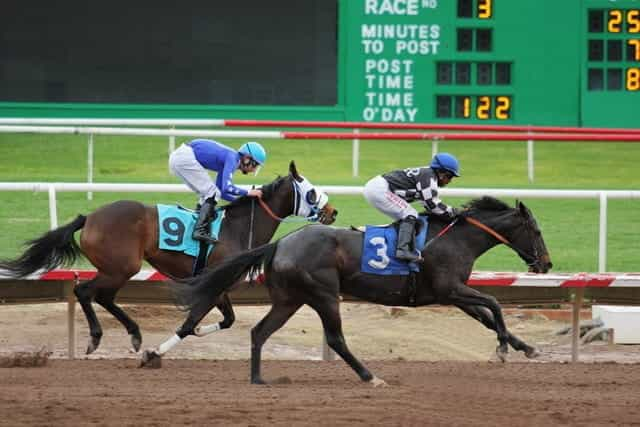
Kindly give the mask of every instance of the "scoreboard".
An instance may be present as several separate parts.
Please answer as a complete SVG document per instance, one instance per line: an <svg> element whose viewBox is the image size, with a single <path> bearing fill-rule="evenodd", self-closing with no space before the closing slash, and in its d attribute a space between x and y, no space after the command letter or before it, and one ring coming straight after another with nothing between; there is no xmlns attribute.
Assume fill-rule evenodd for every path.
<svg viewBox="0 0 640 427"><path fill-rule="evenodd" d="M222 2L195 0L179 7L169 0L117 0L89 7L86 1L43 2L36 8L21 0L4 0L0 21L0 117L55 117L228 118L410 123L537 125L640 128L640 0L297 0ZM173 31L148 31L138 23L147 22ZM38 31L26 30L22 22L27 22Z"/></svg>
<svg viewBox="0 0 640 427"><path fill-rule="evenodd" d="M640 115L640 1L636 0L517 0L364 0L349 3L348 17L352 20L347 49L347 114L350 120L390 122L430 122L512 124L538 124L598 126L638 126Z"/></svg>
<svg viewBox="0 0 640 427"><path fill-rule="evenodd" d="M607 124L638 127L640 122L640 1L603 1L585 0L583 10L584 23L582 34L583 52L581 56L581 100L582 120L588 123Z"/></svg>

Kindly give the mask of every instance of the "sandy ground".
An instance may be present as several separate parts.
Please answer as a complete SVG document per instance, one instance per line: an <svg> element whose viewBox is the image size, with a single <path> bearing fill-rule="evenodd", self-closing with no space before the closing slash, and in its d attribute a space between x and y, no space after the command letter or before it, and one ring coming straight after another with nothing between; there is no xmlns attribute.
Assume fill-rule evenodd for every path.
<svg viewBox="0 0 640 427"><path fill-rule="evenodd" d="M412 309L394 309L375 305L350 303L342 305L343 327L347 343L354 354L362 360L473 361L495 360L496 335L457 309L445 307L431 307ZM63 303L56 304L0 305L0 355L18 351L32 351L46 346L54 358L67 358L67 306ZM236 322L231 329L220 331L202 338L189 337L167 354L164 358L191 359L248 359L250 350L249 330L266 314L268 306L235 306ZM322 331L319 319L311 309L304 307L279 331L272 336L263 349L264 359L287 360L320 360L322 353ZM569 361L571 352L570 336L555 333L568 325L567 321L548 320L545 316L531 312L506 309L505 319L511 332L542 350L542 355L537 361ZM107 358L138 358L138 354L132 353L128 335L118 322L99 307L95 307L105 332L98 351L89 356L84 355L88 339L88 331L82 310L76 308L76 355L80 358L98 359ZM157 346L170 337L183 320L185 315L172 306L124 305L125 310L139 323L143 336L143 349ZM640 346L608 345L602 341L580 347L582 361L640 362ZM217 322L222 317L215 311L205 318L204 324ZM511 351L510 360L525 360L521 354Z"/></svg>
<svg viewBox="0 0 640 427"><path fill-rule="evenodd" d="M495 335L454 308L396 309L358 304L343 304L344 329L350 349L389 386L375 388L361 381L342 360L321 361L321 324L313 312L305 308L266 344L262 372L268 386L249 385L249 329L266 313L267 307L236 307L237 321L231 330L218 332L203 338L189 338L164 358L162 369L139 369L138 355L128 351L129 341L124 329L105 312L98 311L105 332L100 349L91 356L82 355L88 335L82 311L76 311L78 360L66 360L67 333L65 304L0 306L0 360L22 351L34 351L46 346L53 355L43 367L0 367L0 426L119 426L212 425L237 426L400 426L591 425L640 426L640 346L609 346L603 343L582 346L582 363L570 364L569 337L554 334L567 323L517 311L505 316L511 331L543 350L543 355L533 362L511 352L509 364L494 361ZM125 306L142 327L145 348L158 345L181 323L183 315L172 306ZM206 320L214 323L220 316L212 313Z"/></svg>

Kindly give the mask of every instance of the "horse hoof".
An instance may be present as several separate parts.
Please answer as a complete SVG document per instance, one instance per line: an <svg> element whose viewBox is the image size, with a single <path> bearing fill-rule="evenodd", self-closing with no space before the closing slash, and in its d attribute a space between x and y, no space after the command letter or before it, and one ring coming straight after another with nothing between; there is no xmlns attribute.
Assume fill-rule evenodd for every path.
<svg viewBox="0 0 640 427"><path fill-rule="evenodd" d="M500 345L496 348L496 354L499 360L504 363L507 359L508 350L507 350L506 346Z"/></svg>
<svg viewBox="0 0 640 427"><path fill-rule="evenodd" d="M92 353L98 348L100 343L100 339L99 338L91 337L87 348L86 353L88 355Z"/></svg>
<svg viewBox="0 0 640 427"><path fill-rule="evenodd" d="M161 355L154 350L145 350L142 355L139 367L144 368L142 367L148 368L157 369L161 368L162 364L162 359Z"/></svg>
<svg viewBox="0 0 640 427"><path fill-rule="evenodd" d="M373 387L387 387L388 385L385 381L379 378L374 376L369 382L369 384L373 385Z"/></svg>
<svg viewBox="0 0 640 427"><path fill-rule="evenodd" d="M139 351L142 343L142 339L140 335L138 334L132 334L131 337L131 341L133 349L136 353Z"/></svg>
<svg viewBox="0 0 640 427"><path fill-rule="evenodd" d="M261 385L265 385L267 384L262 378L258 377L259 378L252 378L251 380L251 384Z"/></svg>
<svg viewBox="0 0 640 427"><path fill-rule="evenodd" d="M542 353L538 349L534 347L531 347L525 351L525 356L530 359L536 358L540 356L541 356Z"/></svg>

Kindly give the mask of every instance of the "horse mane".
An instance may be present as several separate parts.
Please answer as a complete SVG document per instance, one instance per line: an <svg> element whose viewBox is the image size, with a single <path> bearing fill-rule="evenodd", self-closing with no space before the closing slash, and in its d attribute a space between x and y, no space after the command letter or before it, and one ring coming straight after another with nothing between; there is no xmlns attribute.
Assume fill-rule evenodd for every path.
<svg viewBox="0 0 640 427"><path fill-rule="evenodd" d="M507 204L493 197L489 196L484 196L480 198L474 199L463 205L463 208L470 210L483 211L505 211L511 209Z"/></svg>
<svg viewBox="0 0 640 427"><path fill-rule="evenodd" d="M261 189L263 193L263 199L268 200L276 192L279 187L284 181L285 177L278 175L275 180L268 184L262 185ZM249 203L253 200L256 200L252 197L244 196L236 199L224 206L224 209L229 210L245 205Z"/></svg>

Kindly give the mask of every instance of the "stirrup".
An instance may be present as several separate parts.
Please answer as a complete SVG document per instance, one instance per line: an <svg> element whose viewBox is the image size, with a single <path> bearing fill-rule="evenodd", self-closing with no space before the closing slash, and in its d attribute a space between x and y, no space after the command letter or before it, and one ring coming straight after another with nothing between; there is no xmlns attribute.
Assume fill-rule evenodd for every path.
<svg viewBox="0 0 640 427"><path fill-rule="evenodd" d="M203 234L196 232L195 231L192 235L193 240L209 244L216 244L220 241L219 240L208 234Z"/></svg>
<svg viewBox="0 0 640 427"><path fill-rule="evenodd" d="M417 262L422 260L423 258L418 253L409 251L402 250L398 250L397 252L396 250L395 256L397 259L406 261L411 262Z"/></svg>

